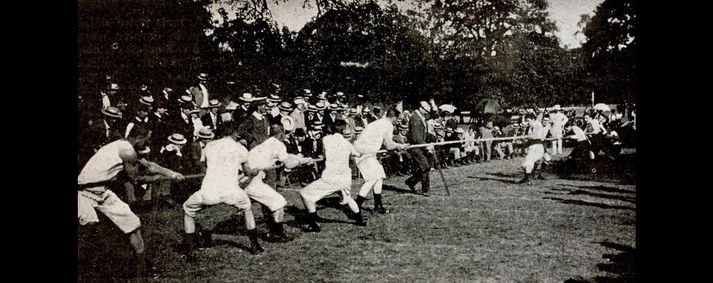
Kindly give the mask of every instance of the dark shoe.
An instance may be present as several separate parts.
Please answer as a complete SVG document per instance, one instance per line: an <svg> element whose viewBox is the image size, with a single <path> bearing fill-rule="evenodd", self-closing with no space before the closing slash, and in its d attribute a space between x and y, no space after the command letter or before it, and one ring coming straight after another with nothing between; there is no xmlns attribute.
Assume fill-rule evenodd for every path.
<svg viewBox="0 0 713 283"><path fill-rule="evenodd" d="M530 184L531 182L530 178L530 174L526 174L524 178L519 181L518 184Z"/></svg>
<svg viewBox="0 0 713 283"><path fill-rule="evenodd" d="M195 262L196 260L193 254L194 250L197 248L198 244L197 235L194 233L189 234L185 233L182 241L179 247L180 247L181 258L188 262Z"/></svg>
<svg viewBox="0 0 713 283"><path fill-rule="evenodd" d="M363 197L358 195L356 200L355 201L360 210L362 210L362 205L363 203L366 199Z"/></svg>
<svg viewBox="0 0 713 283"><path fill-rule="evenodd" d="M391 212L387 209L386 209L382 206L377 206L379 207L375 207L375 211L381 214L384 214L389 213Z"/></svg>
<svg viewBox="0 0 713 283"><path fill-rule="evenodd" d="M405 182L406 185L408 186L412 193L416 193L416 191L415 184L410 183L408 178Z"/></svg>
<svg viewBox="0 0 713 283"><path fill-rule="evenodd" d="M316 213L317 212L313 213L309 213L307 216L307 222L304 227L303 227L306 232L313 232L318 233L316 232L321 232L321 228L317 222L318 217Z"/></svg>
<svg viewBox="0 0 713 283"><path fill-rule="evenodd" d="M355 213L354 215L355 219L355 225L365 227L363 226L367 226L367 224L363 217L362 212L361 214L361 210L359 213Z"/></svg>
<svg viewBox="0 0 713 283"><path fill-rule="evenodd" d="M251 243L251 245L248 250L252 255L256 255L261 253L265 251L264 250L260 245L258 241L257 230L255 229L251 229L253 230L248 230L247 233Z"/></svg>
<svg viewBox="0 0 713 283"><path fill-rule="evenodd" d="M283 223L274 223L272 226L272 231L268 232L266 236L267 240L274 243L283 243L292 241L294 238L286 235L284 228Z"/></svg>

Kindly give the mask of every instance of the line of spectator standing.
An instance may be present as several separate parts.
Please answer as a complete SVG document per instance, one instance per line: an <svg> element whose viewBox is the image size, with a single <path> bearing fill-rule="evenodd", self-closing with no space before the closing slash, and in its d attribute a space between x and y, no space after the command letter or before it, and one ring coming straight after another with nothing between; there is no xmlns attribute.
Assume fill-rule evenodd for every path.
<svg viewBox="0 0 713 283"><path fill-rule="evenodd" d="M241 141L249 150L269 138L269 126L280 122L289 130L284 141L289 153L315 158L323 157L322 137L332 133L332 125L339 119L345 120L353 134L350 138L355 141L362 129L382 115L381 107L373 102L371 110L361 94L351 98L353 105L347 105L343 92L313 94L309 89L302 89L288 99L283 99L280 86L273 83L264 97L259 89L237 95L215 95L206 73L200 73L193 84L181 91L166 86L154 94L147 85L142 85L137 93L128 93L110 77L95 96L79 97L78 158L78 171L97 149L110 142L126 137L135 127L149 127L152 131L152 137L147 148L136 150L144 157L185 175L205 173L205 156L202 150L209 141L230 134L233 120L245 121ZM523 117L515 115L504 121L495 117L482 117L464 126L453 113L446 111L432 111L427 116L428 142L435 142L517 136L526 134L526 124ZM428 157L432 169L466 165L498 159L514 158L525 154L525 146L522 140L470 142L436 146L434 154ZM182 201L200 187L200 177L179 183L163 183L149 187L119 180L113 190L123 196L128 204L132 204L142 199L160 198L172 205ZM266 180L279 187L289 184L305 184L318 178L324 168L324 162L318 162L313 166L300 167L290 172L282 170L267 171ZM409 175L413 167L408 151L383 153L380 157L388 175ZM400 104L395 107L401 112L399 119L395 120L394 141L406 144L410 111ZM539 119L549 119L549 113L540 113ZM432 98L431 109L439 109Z"/></svg>

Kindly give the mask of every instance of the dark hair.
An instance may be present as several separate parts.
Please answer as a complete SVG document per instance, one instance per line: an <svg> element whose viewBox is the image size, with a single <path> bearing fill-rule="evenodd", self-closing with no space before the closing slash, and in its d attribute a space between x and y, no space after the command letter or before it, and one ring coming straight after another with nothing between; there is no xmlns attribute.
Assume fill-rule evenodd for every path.
<svg viewBox="0 0 713 283"><path fill-rule="evenodd" d="M347 126L347 125L346 121L339 119L334 122L334 127L333 131L337 133L342 134L344 133Z"/></svg>
<svg viewBox="0 0 713 283"><path fill-rule="evenodd" d="M303 128L299 128L295 129L294 135L297 137L302 137L306 136L306 134Z"/></svg>
<svg viewBox="0 0 713 283"><path fill-rule="evenodd" d="M150 133L151 131L150 127L147 126L142 124L136 124L132 129L127 137L128 138L135 138L144 137Z"/></svg>
<svg viewBox="0 0 713 283"><path fill-rule="evenodd" d="M529 113L525 115L525 119L534 119L532 120L536 119L536 116L534 114L530 113Z"/></svg>
<svg viewBox="0 0 713 283"><path fill-rule="evenodd" d="M395 118L399 116L401 112L394 108L389 108L386 112L386 117L389 118Z"/></svg>
<svg viewBox="0 0 713 283"><path fill-rule="evenodd" d="M285 132L283 125L281 123L277 123L270 126L270 136L273 137Z"/></svg>

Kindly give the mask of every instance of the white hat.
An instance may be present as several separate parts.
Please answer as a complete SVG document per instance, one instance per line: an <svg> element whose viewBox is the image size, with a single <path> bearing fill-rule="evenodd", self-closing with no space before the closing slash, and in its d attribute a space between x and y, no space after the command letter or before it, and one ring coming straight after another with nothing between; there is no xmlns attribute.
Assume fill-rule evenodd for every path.
<svg viewBox="0 0 713 283"><path fill-rule="evenodd" d="M561 110L561 106L558 104L556 105L554 105L551 110L556 111L557 111Z"/></svg>

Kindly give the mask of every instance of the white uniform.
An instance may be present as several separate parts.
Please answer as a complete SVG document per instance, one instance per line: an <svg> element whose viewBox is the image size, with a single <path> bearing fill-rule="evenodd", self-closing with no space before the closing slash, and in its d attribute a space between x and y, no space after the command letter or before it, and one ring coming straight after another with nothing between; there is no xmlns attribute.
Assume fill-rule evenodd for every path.
<svg viewBox="0 0 713 283"><path fill-rule="evenodd" d="M544 146L542 142L546 136L547 132L540 122L535 120L532 123L529 130L529 135L531 139L536 141L529 146L527 150L527 154L524 161L521 166L525 168L526 173L531 173L533 169L536 162L544 157Z"/></svg>
<svg viewBox="0 0 713 283"><path fill-rule="evenodd" d="M300 191L301 195L306 202L306 206L310 212L316 211L315 204L317 201L333 193L341 192L343 200L342 204L346 204L347 201L351 199L350 193L351 183L351 170L349 166L349 156L357 153L355 149L344 137L339 134L333 134L323 138L326 162L325 163L325 169L322 174L321 178L311 183Z"/></svg>
<svg viewBox="0 0 713 283"><path fill-rule="evenodd" d="M81 225L99 222L95 209L103 213L125 233L131 232L140 227L140 219L131 211L129 206L118 198L113 192L107 189L106 185L89 186L88 188L78 191L78 217ZM78 177L78 184L83 185L100 182L109 181L113 179L124 169L123 162L120 156L120 152L125 149L133 149L132 145L126 140L117 140L106 145L100 148L90 159L82 170Z"/></svg>
<svg viewBox="0 0 713 283"><path fill-rule="evenodd" d="M382 144L387 144L387 147L395 148L395 143L393 140L393 132L394 128L391 122L387 119L382 118L371 123L366 126L359 137L354 143L354 148L363 156L356 160L356 165L366 181L386 178L385 172L383 167L376 158L376 152L381 148Z"/></svg>
<svg viewBox="0 0 713 283"><path fill-rule="evenodd" d="M289 156L285 145L274 137L271 137L266 140L249 151L248 156L248 165L253 169L258 170L262 170L275 165L275 161L285 161ZM250 184L246 187L245 191L250 198L268 207L271 211L275 211L284 207L287 203L286 199L272 188L263 182L265 175L264 171L262 171L251 180Z"/></svg>
<svg viewBox="0 0 713 283"><path fill-rule="evenodd" d="M550 119L552 122L552 126L550 130L550 132L553 138L557 139L561 139L563 137L563 133L564 125L567 123L568 119L566 115L560 112L558 112L550 114Z"/></svg>
<svg viewBox="0 0 713 283"><path fill-rule="evenodd" d="M186 215L193 217L204 207L221 203L229 204L240 209L249 209L251 205L248 195L239 186L240 175L242 168L242 163L247 162L248 152L245 147L230 137L226 137L213 141L207 144L205 148L206 162L207 167L205 176L202 182L201 188L187 199L183 206Z"/></svg>

